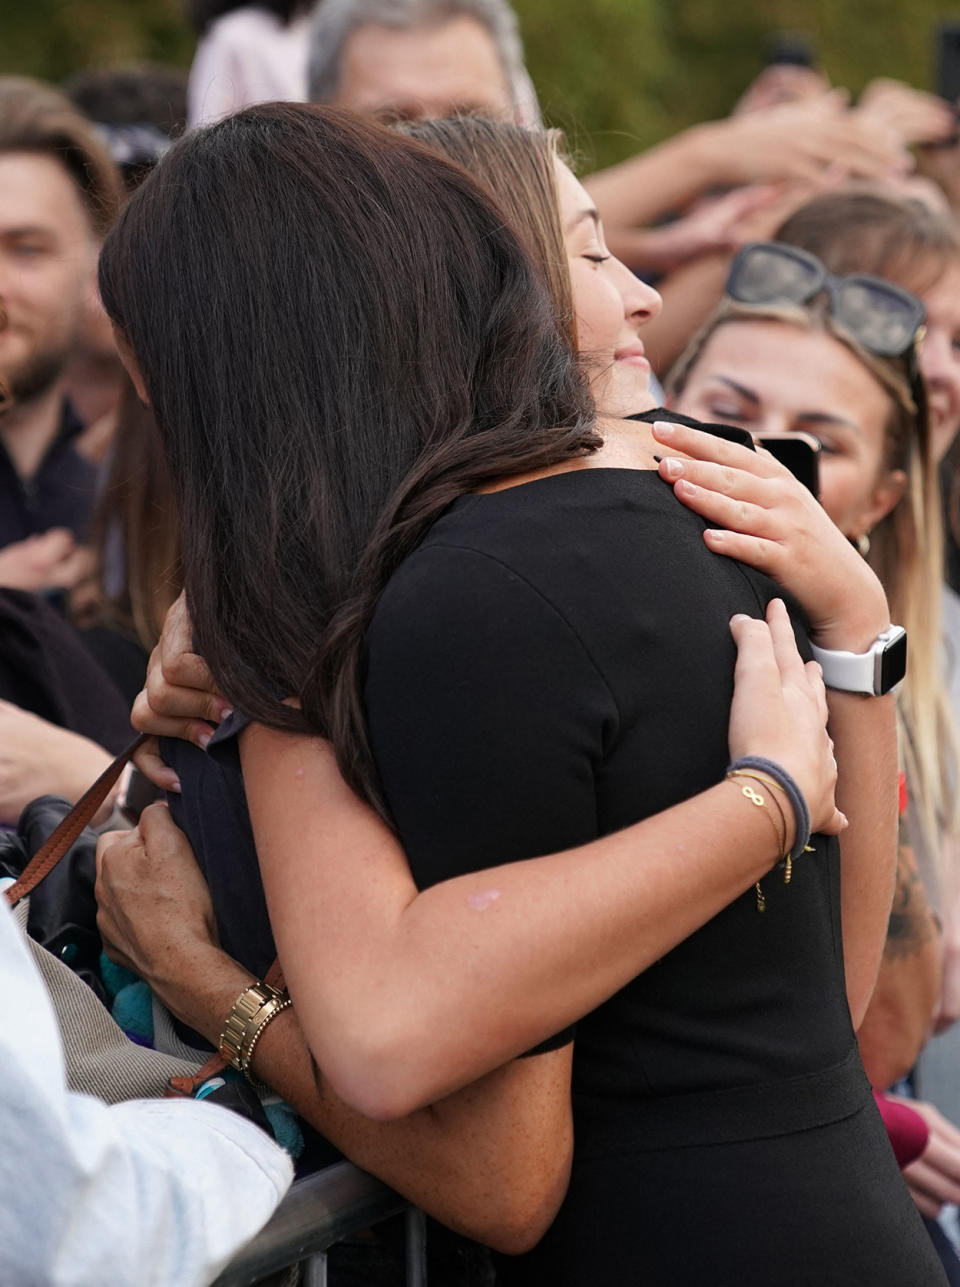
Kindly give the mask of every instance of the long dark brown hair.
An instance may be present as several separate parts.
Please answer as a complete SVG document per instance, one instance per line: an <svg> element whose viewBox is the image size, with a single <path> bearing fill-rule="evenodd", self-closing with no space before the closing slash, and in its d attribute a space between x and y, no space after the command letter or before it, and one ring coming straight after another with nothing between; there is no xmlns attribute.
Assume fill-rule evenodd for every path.
<svg viewBox="0 0 960 1287"><path fill-rule="evenodd" d="M164 439L181 519L183 572L198 644L223 692L247 715L276 727L305 728L332 738L346 779L382 809L363 719L360 658L365 629L388 577L452 500L490 480L562 462L598 446L588 393L548 292L504 217L465 172L421 146L360 117L326 108L273 104L249 109L179 141L131 201L105 244L99 276L105 306L134 351ZM301 697L302 717L281 702L289 694Z"/></svg>

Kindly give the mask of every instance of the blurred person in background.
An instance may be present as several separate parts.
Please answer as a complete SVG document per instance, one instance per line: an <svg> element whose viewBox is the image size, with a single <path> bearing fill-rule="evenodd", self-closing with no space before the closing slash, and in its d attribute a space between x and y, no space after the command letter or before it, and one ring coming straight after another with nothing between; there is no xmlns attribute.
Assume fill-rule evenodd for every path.
<svg viewBox="0 0 960 1287"><path fill-rule="evenodd" d="M851 541L858 543L880 578L899 617L912 623L910 665L897 699L902 723L901 755L905 769L896 890L878 982L857 1037L872 1084L883 1090L909 1071L929 1033L942 989L939 934L921 872L939 906L937 881L954 827L955 736L939 659L943 540L936 457L920 381L905 329L903 356L876 352L868 329L845 329L837 293L812 292L806 300L788 288L797 261L788 246L756 244L734 263L727 297L675 367L669 388L674 405L686 414L742 426L757 435L805 430L821 440L820 498L828 514ZM851 239L866 243L856 260L881 265L885 248L892 264L902 250L900 275L915 284L956 264L957 243L950 227L913 202L892 204L868 195L852 209L863 217L841 223ZM931 1192L957 1193L960 1134L931 1106L922 1106L929 1134L924 1156L917 1164L930 1177L916 1202L927 1215ZM823 197L798 217L798 239L833 251L832 265L842 273L835 290L860 287L849 280L830 211L850 215L850 196ZM873 299L873 317L910 308L910 295ZM956 1258L938 1230L930 1230L945 1263L953 1270ZM923 310L914 297L913 332L921 325ZM690 493L687 503L717 521ZM881 205L871 226L871 201ZM740 288L749 273L749 296Z"/></svg>
<svg viewBox="0 0 960 1287"><path fill-rule="evenodd" d="M94 279L100 242L123 196L119 174L95 129L58 91L25 78L0 77L0 375L8 395L0 422L0 630L0 823L13 823L28 800L48 792L75 801L129 739L124 700L108 676L89 655L56 607L92 577L95 559L88 545L99 470L82 452L85 428L68 395L70 365L95 333L107 353L113 350Z"/></svg>
<svg viewBox="0 0 960 1287"><path fill-rule="evenodd" d="M824 196L799 209L778 231L778 239L814 252L835 273L865 272L884 277L918 295L926 309L925 332L917 358L927 389L932 456L941 470L948 528L955 543L960 517L960 476L957 471L957 436L960 429L960 234L952 215L884 192L857 190ZM960 848L956 828L957 780L947 770L938 817L924 825L923 812L912 799L906 835L917 858L923 887L905 885L902 871L891 928L898 931L888 943L867 1038L877 1050L900 1051L896 1063L881 1065L881 1078L891 1081L920 1060L918 1091L924 1095L925 1069L935 1072L943 1065L945 1087L955 1079L956 1038L924 1048L932 1030L943 1034L960 1016ZM905 1172L912 1192L925 1216L937 1216L945 1203L960 1201L960 1132L930 1104L915 1104L927 1121L930 1143L918 1163ZM942 588L942 680L955 725L960 723L960 596L946 582ZM943 1105L952 1116L958 1110L955 1093Z"/></svg>
<svg viewBox="0 0 960 1287"><path fill-rule="evenodd" d="M534 88L526 71L516 16L506 0L319 0L311 25L308 82L310 100L348 108L388 121L473 114L530 125L540 123Z"/></svg>
<svg viewBox="0 0 960 1287"><path fill-rule="evenodd" d="M55 90L21 77L0 78L0 370L9 386L10 404L0 419L0 547L0 584L34 590L69 589L90 571L90 558L79 546L86 539L96 484L96 468L76 448L85 427L66 395L66 374L92 310L98 309L94 274L100 242L117 208L121 191L117 170L94 128Z"/></svg>
<svg viewBox="0 0 960 1287"><path fill-rule="evenodd" d="M187 125L208 124L244 107L264 101L304 101L307 91L308 15L312 0L265 0L253 4L238 0L186 0L185 14L200 38L191 67L187 95Z"/></svg>
<svg viewBox="0 0 960 1287"><path fill-rule="evenodd" d="M936 96L884 77L870 82L852 108L847 90L831 88L823 73L808 67L770 66L750 86L728 118L693 127L644 154L592 177L587 184L612 227L611 246L638 271L656 274L667 308L652 324L648 344L656 372L664 376L721 297L732 254L747 240L767 240L792 212L822 192L838 188L849 179L879 181L941 209L946 202L940 187L914 172L915 156L952 135L956 124L953 108ZM679 252L662 259L656 251L661 242ZM673 220L653 230L647 226L657 217ZM673 203L655 204L664 191ZM709 190L733 188L719 197ZM687 226L697 235L684 236Z"/></svg>
<svg viewBox="0 0 960 1287"><path fill-rule="evenodd" d="M63 83L62 90L78 110L94 123L107 145L129 192L135 188L185 128L187 113L187 74L181 69L163 64L139 63L75 73Z"/></svg>

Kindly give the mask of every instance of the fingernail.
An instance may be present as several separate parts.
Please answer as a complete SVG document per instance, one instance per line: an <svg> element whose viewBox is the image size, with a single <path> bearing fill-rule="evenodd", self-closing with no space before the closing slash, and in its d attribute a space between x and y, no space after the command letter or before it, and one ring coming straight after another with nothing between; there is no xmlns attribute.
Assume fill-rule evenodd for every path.
<svg viewBox="0 0 960 1287"><path fill-rule="evenodd" d="M675 458L668 458L662 462L662 471L668 478L675 479L680 477L683 472L683 466L682 462Z"/></svg>
<svg viewBox="0 0 960 1287"><path fill-rule="evenodd" d="M673 436L675 432L675 426L668 422L655 422L654 429L658 438L669 438Z"/></svg>
<svg viewBox="0 0 960 1287"><path fill-rule="evenodd" d="M170 782L168 789L177 793L182 793L182 788L179 779L173 778Z"/></svg>
<svg viewBox="0 0 960 1287"><path fill-rule="evenodd" d="M676 486L678 494L690 497L694 496L699 490L695 485L684 479L681 479Z"/></svg>
<svg viewBox="0 0 960 1287"><path fill-rule="evenodd" d="M213 734L209 731L205 731L197 734L197 743L202 749L206 750L212 738Z"/></svg>
<svg viewBox="0 0 960 1287"><path fill-rule="evenodd" d="M750 620L747 614L739 613L733 616L730 621L730 625L745 621Z"/></svg>
<svg viewBox="0 0 960 1287"><path fill-rule="evenodd" d="M661 456L655 455L654 454L653 458L656 463L660 464L663 458Z"/></svg>
<svg viewBox="0 0 960 1287"><path fill-rule="evenodd" d="M219 721L223 722L234 714L233 708L227 705L221 707L219 715Z"/></svg>

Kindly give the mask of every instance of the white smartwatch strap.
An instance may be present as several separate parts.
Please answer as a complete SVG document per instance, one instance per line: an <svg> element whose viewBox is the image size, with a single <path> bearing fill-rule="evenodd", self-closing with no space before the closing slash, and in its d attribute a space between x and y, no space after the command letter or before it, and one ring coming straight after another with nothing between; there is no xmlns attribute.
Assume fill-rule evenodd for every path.
<svg viewBox="0 0 960 1287"><path fill-rule="evenodd" d="M824 682L827 688L868 695L878 695L882 692L881 679L883 660L888 645L894 642L903 632L901 627L893 625L878 636L867 652L859 655L848 651L823 649L811 644L813 659L819 663L823 672Z"/></svg>

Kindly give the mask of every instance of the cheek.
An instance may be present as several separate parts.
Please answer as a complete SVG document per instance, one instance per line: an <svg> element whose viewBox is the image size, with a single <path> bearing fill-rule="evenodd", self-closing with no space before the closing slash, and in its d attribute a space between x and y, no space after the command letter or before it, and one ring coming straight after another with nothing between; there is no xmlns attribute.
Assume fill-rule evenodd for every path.
<svg viewBox="0 0 960 1287"><path fill-rule="evenodd" d="M579 347L586 354L594 353L608 361L617 347L624 318L623 304L617 291L590 265L581 260L571 261L571 281Z"/></svg>
<svg viewBox="0 0 960 1287"><path fill-rule="evenodd" d="M861 463L848 457L840 457L821 455L819 468L820 488L820 502L836 526L848 536L858 534L854 530L858 516L867 507L872 489L869 481L873 476Z"/></svg>
<svg viewBox="0 0 960 1287"><path fill-rule="evenodd" d="M83 299L86 279L74 266L62 260L50 260L9 273L7 279L10 298L17 302L22 312L31 318L42 319L45 325L56 327L65 322L78 310Z"/></svg>

